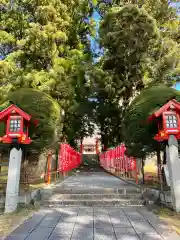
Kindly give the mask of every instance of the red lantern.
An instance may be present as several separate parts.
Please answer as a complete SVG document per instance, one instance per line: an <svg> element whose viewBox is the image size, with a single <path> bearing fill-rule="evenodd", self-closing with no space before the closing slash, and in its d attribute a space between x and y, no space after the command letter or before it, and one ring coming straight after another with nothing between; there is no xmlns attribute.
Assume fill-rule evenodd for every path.
<svg viewBox="0 0 180 240"><path fill-rule="evenodd" d="M13 143L30 144L32 141L28 135L29 134L28 131L29 125L31 118L31 116L15 105L13 104L0 112L0 121L4 121L6 125L6 133L5 135L1 137L0 141L4 143ZM37 125L37 121L35 122L34 120L34 124Z"/></svg>
<svg viewBox="0 0 180 240"><path fill-rule="evenodd" d="M176 135L176 139L180 139L180 103L173 99L174 100L171 100L155 112L147 119L150 121L152 121L156 119L158 120L158 132L154 138L155 140L160 141L168 140L170 134L171 135Z"/></svg>

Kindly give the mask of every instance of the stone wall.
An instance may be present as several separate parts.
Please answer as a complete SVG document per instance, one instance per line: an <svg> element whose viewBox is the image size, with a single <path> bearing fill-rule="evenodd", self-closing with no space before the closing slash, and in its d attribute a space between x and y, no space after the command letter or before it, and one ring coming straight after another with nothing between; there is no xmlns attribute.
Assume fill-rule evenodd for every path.
<svg viewBox="0 0 180 240"><path fill-rule="evenodd" d="M22 163L21 168L21 177L20 182L24 184L25 183L32 183L32 182L40 180L40 179L42 175L45 171L47 162L47 153L45 152L40 154L36 152L31 152L33 153L29 153L27 157L26 157Z"/></svg>

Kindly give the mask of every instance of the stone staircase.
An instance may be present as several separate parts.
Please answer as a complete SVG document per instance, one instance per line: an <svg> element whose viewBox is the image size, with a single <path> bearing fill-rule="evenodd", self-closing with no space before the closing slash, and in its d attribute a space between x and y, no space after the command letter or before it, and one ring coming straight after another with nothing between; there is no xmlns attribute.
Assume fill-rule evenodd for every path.
<svg viewBox="0 0 180 240"><path fill-rule="evenodd" d="M52 192L51 196L46 195L45 194L42 202L45 207L51 207L74 206L100 206L98 207L107 206L116 206L120 207L127 206L142 206L143 204L142 194L138 188L130 188L126 189L124 188L120 189L108 188L100 188L84 189L80 188L72 189L68 188L62 189L64 188L57 189L55 188Z"/></svg>
<svg viewBox="0 0 180 240"><path fill-rule="evenodd" d="M81 170L81 168L84 169L86 171L99 171L100 169L100 167L98 157L96 154L83 154L82 157L82 163L80 167Z"/></svg>

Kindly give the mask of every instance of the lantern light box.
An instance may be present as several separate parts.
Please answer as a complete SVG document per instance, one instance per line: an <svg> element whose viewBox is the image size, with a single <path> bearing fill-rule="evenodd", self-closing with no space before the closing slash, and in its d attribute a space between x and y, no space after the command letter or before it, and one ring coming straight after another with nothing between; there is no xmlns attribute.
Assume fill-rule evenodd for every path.
<svg viewBox="0 0 180 240"><path fill-rule="evenodd" d="M158 132L154 138L155 140L160 141L168 140L170 134L171 135L175 135L177 139L180 139L180 103L173 99L174 100L171 100L160 108L149 117L148 120L149 121L157 120L158 126Z"/></svg>
<svg viewBox="0 0 180 240"><path fill-rule="evenodd" d="M31 115L28 114L18 107L15 105L13 104L11 105L2 111L0 113L0 121L4 121L4 122L6 126L6 134L0 138L0 141L3 143L13 143L30 144L32 141L29 136L29 131L28 133L30 121L32 121L32 119ZM36 120L34 120L33 123L36 127L38 123L38 121Z"/></svg>

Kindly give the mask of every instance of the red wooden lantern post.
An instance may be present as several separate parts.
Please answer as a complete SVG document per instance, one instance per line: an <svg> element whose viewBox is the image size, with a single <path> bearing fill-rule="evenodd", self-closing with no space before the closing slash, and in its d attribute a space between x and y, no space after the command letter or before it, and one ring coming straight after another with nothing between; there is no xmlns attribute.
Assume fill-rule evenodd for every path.
<svg viewBox="0 0 180 240"><path fill-rule="evenodd" d="M30 122L32 118L31 115L28 114L18 107L13 104L0 112L0 121L4 122L6 126L5 135L0 138L1 143L12 144L12 147L13 146L10 152L8 172L8 176L6 192L5 213L9 213L13 212L17 209L19 189L20 172L22 156L21 144L30 144L32 141L29 136L29 132L28 130ZM37 121L32 122L36 125L37 125Z"/></svg>
<svg viewBox="0 0 180 240"><path fill-rule="evenodd" d="M180 212L180 176L179 172L180 168L180 163L178 151L178 141L180 138L180 103L173 99L174 100L171 100L159 109L152 114L148 119L150 121L156 120L157 122L158 128L158 132L155 136L154 139L159 142L163 142L164 141L168 142L168 146L167 144L166 149L167 162L170 179L171 190L172 196L172 204L174 209L178 212Z"/></svg>

